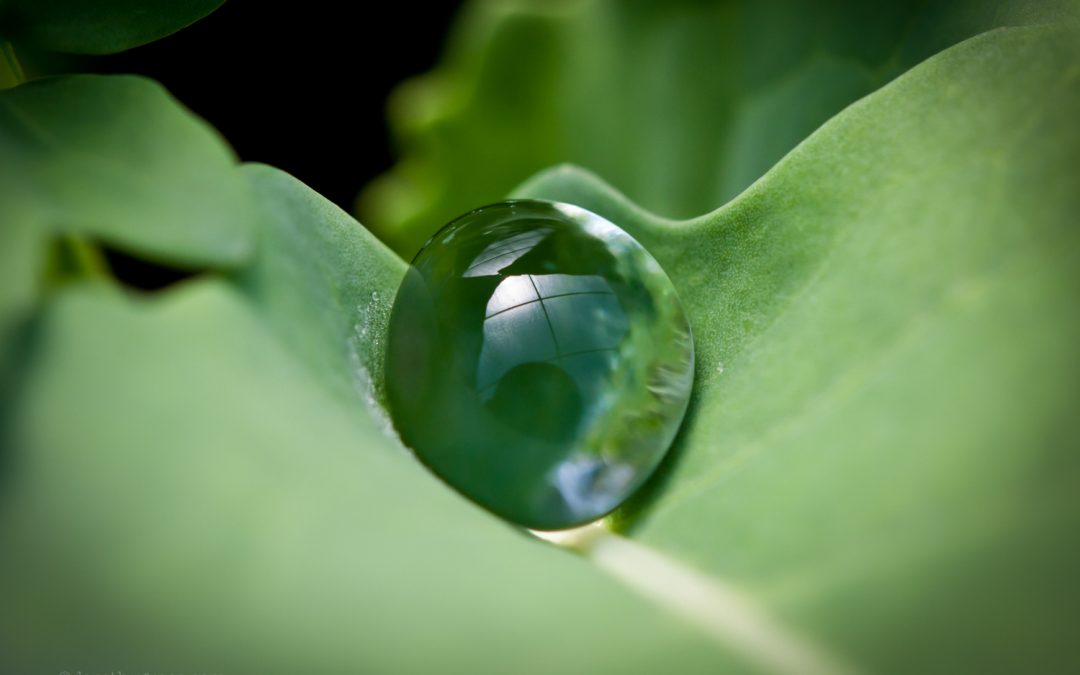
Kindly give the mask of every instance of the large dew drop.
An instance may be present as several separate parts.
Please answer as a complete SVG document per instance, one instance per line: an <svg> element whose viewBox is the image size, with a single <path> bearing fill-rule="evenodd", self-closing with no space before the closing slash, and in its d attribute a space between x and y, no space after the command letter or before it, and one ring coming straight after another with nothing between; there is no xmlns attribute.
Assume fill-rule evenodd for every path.
<svg viewBox="0 0 1080 675"><path fill-rule="evenodd" d="M532 529L562 529L595 520L618 507L651 475L669 447L686 410L693 377L693 346L689 325L670 279L640 244L609 221L572 205L526 200L505 202L474 210L441 229L416 256L398 292L390 321L386 373L391 415L402 438L433 471L466 496L503 517Z"/></svg>

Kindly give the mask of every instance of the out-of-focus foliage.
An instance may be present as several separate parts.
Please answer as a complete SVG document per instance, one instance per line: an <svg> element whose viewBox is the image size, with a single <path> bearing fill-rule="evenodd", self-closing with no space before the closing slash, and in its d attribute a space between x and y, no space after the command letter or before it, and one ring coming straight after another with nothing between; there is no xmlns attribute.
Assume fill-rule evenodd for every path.
<svg viewBox="0 0 1080 675"><path fill-rule="evenodd" d="M99 54L117 52L147 43L173 33L205 16L221 5L225 0L169 0L158 2L141 0L0 0L0 38L29 48L72 53Z"/></svg>
<svg viewBox="0 0 1080 675"><path fill-rule="evenodd" d="M736 196L828 118L922 60L968 37L998 27L1056 20L1076 15L1072 0L1022 1L860 2L856 0L739 2L588 0L541 2L475 2L453 32L444 63L433 71L401 86L390 100L389 118L403 156L397 167L365 188L359 201L360 219L408 260L441 225L475 206L496 201L529 175L555 163L570 162L589 169L645 207L669 217L695 217Z"/></svg>
<svg viewBox="0 0 1080 675"><path fill-rule="evenodd" d="M18 317L26 315L51 273L49 250L61 236L91 237L127 250L178 265L234 266L251 256L253 241L248 190L244 181L235 171L233 153L208 126L191 118L158 84L138 78L82 76L42 80L0 92L0 327L0 339Z"/></svg>
<svg viewBox="0 0 1080 675"><path fill-rule="evenodd" d="M537 542L472 505L430 476L396 443L379 405L386 316L405 264L357 223L298 182L266 166L237 167L226 146L157 87L140 79L75 77L20 86L0 98L0 229L5 318L15 339L0 342L0 672L110 671L587 673L730 672L744 665L696 626L676 620L607 576L588 559ZM651 215L586 172L557 167L524 184L517 194L573 202L606 216L638 237L670 273L691 316L700 367L690 416L665 475L616 520L627 537L741 589L814 644L863 669L886 672L1071 671L1079 666L1074 648L1080 457L1072 409L1080 384L1076 213L1080 210L1080 40L1072 27L994 30L937 55L837 115L727 206L709 211L741 182L718 183L728 152L712 137L714 191L698 195L706 215L678 222ZM623 188L651 186L644 176L693 144L680 136L696 95L673 89L674 100L625 92L675 122L635 136L637 109L599 108L589 134L630 134L606 167ZM95 242L206 271L203 277L149 297L127 294L94 263ZM640 65L657 96L662 68L680 83L686 64L723 73L726 62L682 58L679 31L641 44ZM660 183L646 203L686 214L696 205ZM605 65L582 57L631 52L578 51L577 67L601 87ZM532 26L536 15L507 10L500 26ZM486 46L505 29L469 36L468 21L457 39ZM556 24L580 11L576 3L540 14ZM519 139L494 123L487 131L504 147ZM628 27L612 12L613 32L594 34L599 44ZM525 32L504 39L521 49L537 48ZM682 9L697 17L707 5L692 2ZM495 186L479 178L476 196Z"/></svg>

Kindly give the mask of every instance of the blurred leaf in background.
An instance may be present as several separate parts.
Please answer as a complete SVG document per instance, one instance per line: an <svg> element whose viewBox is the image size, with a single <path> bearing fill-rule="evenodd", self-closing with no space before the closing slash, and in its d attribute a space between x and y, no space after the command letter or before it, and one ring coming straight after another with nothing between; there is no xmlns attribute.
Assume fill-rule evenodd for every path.
<svg viewBox="0 0 1080 675"><path fill-rule="evenodd" d="M261 165L239 166L223 141L158 86L141 78L76 76L43 80L0 92L0 229L5 321L17 339L0 343L0 363L10 365L0 407L0 671L599 673L714 672L1068 672L1077 670L1080 444L1072 417L1080 383L1076 212L1080 212L1080 42L1074 21L1054 4L957 5L810 13L804 6L592 3L475 5L461 20L445 71L401 94L416 126L401 167L367 197L393 215L381 231L404 252L457 212L500 197L520 178L581 148L581 161L630 194L627 198L589 171L562 166L543 171L512 192L579 204L628 229L663 264L680 292L695 331L699 369L691 411L663 475L608 524L616 530L576 554L543 543L480 510L429 475L396 441L381 405L385 322L405 263L350 217L283 172ZM132 294L94 261L103 245L201 274L159 294Z"/></svg>
<svg viewBox="0 0 1080 675"><path fill-rule="evenodd" d="M93 240L180 266L234 266L251 256L254 245L247 185L236 173L232 152L206 125L193 121L158 84L130 77L82 77L45 79L0 92L0 145L5 157L0 169L3 197L0 203L0 281L0 342L31 310L37 297L58 270L50 269L57 249Z"/></svg>
<svg viewBox="0 0 1080 675"><path fill-rule="evenodd" d="M458 214L498 199L531 174L555 163L570 162L591 170L644 207L670 217L692 217L732 199L831 116L929 56L968 37L997 27L1065 20L1076 15L1074 2L969 1L872 3L830 0L809 6L801 2L651 2L636 0L572 0L565 2L474 2L466 9L451 35L444 63L430 73L401 85L389 103L390 122L403 157L394 169L365 188L358 202L359 219L408 260L433 232Z"/></svg>
<svg viewBox="0 0 1080 675"><path fill-rule="evenodd" d="M46 269L57 257L56 248L81 249L84 264L101 265L100 256L81 239L88 234L171 263L235 262L250 251L250 236L246 236L245 195L236 189L237 178L220 173L220 167L234 162L229 149L204 128L182 124L186 116L165 96L146 96L141 89L150 85L118 79L94 82L88 78L69 82L55 81L25 86L5 94L0 110L0 183L3 189L0 220L0 349L8 339L14 321L30 307L39 288L55 270ZM26 77L21 59L51 52L99 54L125 50L171 34L212 12L225 0L181 0L153 5L137 0L0 0L0 90L18 86ZM46 242L46 231L62 237Z"/></svg>

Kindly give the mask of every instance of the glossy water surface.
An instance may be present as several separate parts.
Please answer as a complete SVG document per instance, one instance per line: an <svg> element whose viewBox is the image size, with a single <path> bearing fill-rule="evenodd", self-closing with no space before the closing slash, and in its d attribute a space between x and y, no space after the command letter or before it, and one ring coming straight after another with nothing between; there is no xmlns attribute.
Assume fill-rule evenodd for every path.
<svg viewBox="0 0 1080 675"><path fill-rule="evenodd" d="M592 521L618 507L657 468L684 416L693 376L693 347L689 325L670 280L641 245L609 221L572 205L522 200L491 205L466 214L439 231L417 255L398 292L391 318L386 370L391 417L403 439L432 470L466 496L509 520L536 529L560 529Z"/></svg>

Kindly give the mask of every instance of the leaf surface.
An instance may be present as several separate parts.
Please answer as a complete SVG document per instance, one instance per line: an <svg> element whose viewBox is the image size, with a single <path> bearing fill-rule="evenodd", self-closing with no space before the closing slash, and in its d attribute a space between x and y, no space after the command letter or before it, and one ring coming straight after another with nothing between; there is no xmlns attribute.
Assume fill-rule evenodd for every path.
<svg viewBox="0 0 1080 675"><path fill-rule="evenodd" d="M640 542L749 591L777 614L860 666L887 672L1058 670L1076 665L1070 617L1080 592L1071 572L1080 562L1075 532L1080 524L1080 438L1071 419L1080 393L1080 319L1074 305L1080 286L1077 177L1080 173L1080 42L1070 29L1027 28L992 31L938 55L830 121L733 203L692 221L667 221L643 211L588 174L569 168L551 170L522 187L520 195L574 202L627 227L669 271L686 305L696 337L699 368L692 410L665 474L625 513L620 525Z"/></svg>
<svg viewBox="0 0 1080 675"><path fill-rule="evenodd" d="M41 150L25 120L72 134L65 107L116 87L146 88L125 78L76 78L88 94L50 104L46 83L9 92L33 98L30 115L0 118L0 140L18 161L4 174L3 237L29 256L63 226L148 254L231 271L146 298L74 281L35 300L34 265L4 268L16 298L35 311L15 397L0 429L0 665L4 671L106 669L245 672L430 672L433 662L444 672L725 672L745 666L697 626L682 622L617 583L589 560L539 543L481 511L431 477L388 434L378 408L385 314L405 265L355 222L289 176L260 165L236 170L228 151L167 97L148 96L195 156L130 143L110 125L87 134L93 153L76 143ZM1080 41L1070 29L1025 28L993 31L936 56L832 119L729 205L685 222L657 218L581 169L558 168L532 179L517 194L573 202L606 216L638 237L669 272L685 303L697 338L699 371L691 413L665 471L616 523L639 545L742 591L784 625L857 666L881 672L1050 671L1076 668L1073 641L1080 462L1072 408L1080 393L1076 178L1080 164ZM177 173L210 191L221 180L233 187L215 198L236 217L203 232L198 213L158 213L154 203L181 210L185 202L154 178ZM94 120L155 120L138 93L93 113ZM115 185L99 162L77 172L86 155L126 167ZM145 197L144 223L127 210ZM145 185L129 176L151 166Z"/></svg>
<svg viewBox="0 0 1080 675"><path fill-rule="evenodd" d="M578 556L534 539L459 497L427 472L394 441L378 411L370 373L382 360L383 315L405 265L352 219L291 177L268 167L249 166L238 172L258 198L247 225L255 232L257 256L233 276L192 280L150 297L131 297L108 285L72 282L48 293L34 316L31 347L20 354L21 376L3 428L0 503L0 670L15 672L60 672L72 668L244 672L419 672L503 673L655 673L676 662L687 672L709 673L729 657L692 627L657 609Z"/></svg>

